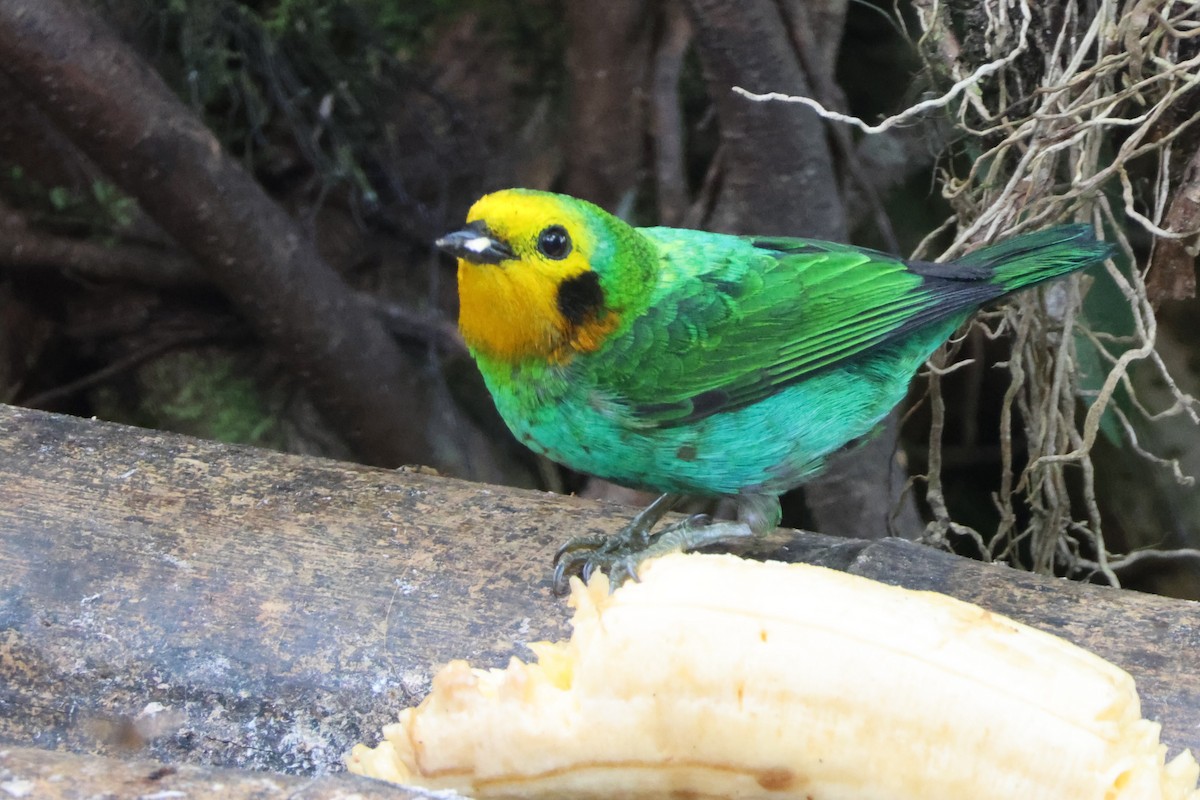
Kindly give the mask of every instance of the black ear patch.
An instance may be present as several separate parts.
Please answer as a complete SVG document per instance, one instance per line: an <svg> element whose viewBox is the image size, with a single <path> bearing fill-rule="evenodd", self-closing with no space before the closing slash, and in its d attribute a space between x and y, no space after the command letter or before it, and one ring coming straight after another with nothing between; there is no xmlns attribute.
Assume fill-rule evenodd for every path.
<svg viewBox="0 0 1200 800"><path fill-rule="evenodd" d="M564 318L573 326L579 325L589 318L597 315L604 305L604 293L597 273L589 270L566 280L559 284L557 295L557 308Z"/></svg>

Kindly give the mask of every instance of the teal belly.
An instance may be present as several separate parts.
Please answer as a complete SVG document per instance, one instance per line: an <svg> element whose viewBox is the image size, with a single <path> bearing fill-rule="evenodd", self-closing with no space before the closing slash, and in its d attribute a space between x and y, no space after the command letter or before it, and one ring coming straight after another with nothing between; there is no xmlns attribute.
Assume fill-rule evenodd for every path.
<svg viewBox="0 0 1200 800"><path fill-rule="evenodd" d="M518 438L534 450L573 469L633 487L698 495L733 495L744 492L779 494L820 473L825 457L868 433L903 399L913 375L934 348L954 330L939 326L938 330L878 350L784 388L761 402L673 427L646 427L616 399L606 396L602 387L565 386L560 396L529 414L529 397L522 402L505 402L502 395L496 395L499 411Z"/></svg>

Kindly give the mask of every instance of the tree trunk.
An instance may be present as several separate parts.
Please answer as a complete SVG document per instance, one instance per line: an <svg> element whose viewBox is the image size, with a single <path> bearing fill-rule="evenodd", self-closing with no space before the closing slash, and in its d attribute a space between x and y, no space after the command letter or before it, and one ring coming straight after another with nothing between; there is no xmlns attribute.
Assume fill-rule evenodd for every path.
<svg viewBox="0 0 1200 800"><path fill-rule="evenodd" d="M566 20L569 32L567 63L570 80L570 115L566 151L566 192L616 211L637 187L643 163L646 102L653 10L644 0L611 0L599 3L592 0L569 0L566 4Z"/></svg>
<svg viewBox="0 0 1200 800"><path fill-rule="evenodd" d="M382 465L425 462L460 474L472 471L460 458L452 437L463 421L449 423L434 413L438 397L430 378L404 356L378 319L363 307L318 253L307 232L264 193L250 175L222 149L215 137L152 71L91 13L61 0L8 0L0 4L0 68L63 132L204 266L211 278L254 329L297 374L326 418L366 462ZM428 428L413 420L432 420Z"/></svg>
<svg viewBox="0 0 1200 800"><path fill-rule="evenodd" d="M719 120L724 162L721 188L708 228L735 233L807 236L844 241L846 237L844 213L823 122L812 110L792 104L750 102L731 90L738 85L753 91L783 91L795 94L812 93L790 41L781 11L772 0L750 0L736 5L715 0L687 0L700 57Z"/></svg>

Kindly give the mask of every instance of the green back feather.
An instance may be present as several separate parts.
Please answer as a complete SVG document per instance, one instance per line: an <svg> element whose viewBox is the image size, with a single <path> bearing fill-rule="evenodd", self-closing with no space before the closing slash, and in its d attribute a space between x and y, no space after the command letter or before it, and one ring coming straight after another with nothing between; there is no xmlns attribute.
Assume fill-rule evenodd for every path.
<svg viewBox="0 0 1200 800"><path fill-rule="evenodd" d="M1108 255L1110 246L1095 241L1089 226L1065 226L1012 239L973 253L952 264L909 262L875 251L803 239L738 237L666 228L642 229L661 255L661 275L647 309L592 358L572 367L596 373L588 378L611 389L648 426L680 426L719 412L748 406L824 369L847 363L889 343L901 343L919 332L922 345L930 350L976 308L1007 293L1097 263ZM939 336L929 337L930 326L941 326Z"/></svg>

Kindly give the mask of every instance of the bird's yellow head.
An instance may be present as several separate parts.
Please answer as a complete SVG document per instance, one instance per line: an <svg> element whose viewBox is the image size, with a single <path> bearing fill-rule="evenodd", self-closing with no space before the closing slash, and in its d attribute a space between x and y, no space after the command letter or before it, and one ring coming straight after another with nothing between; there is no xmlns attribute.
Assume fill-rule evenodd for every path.
<svg viewBox="0 0 1200 800"><path fill-rule="evenodd" d="M459 327L468 345L477 353L512 364L534 358L562 364L578 353L594 351L625 321L643 309L650 290L650 277L656 267L647 240L629 225L589 203L566 196L528 190L510 189L487 195L471 206L465 227L438 240L437 246L458 258Z"/></svg>

